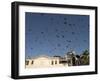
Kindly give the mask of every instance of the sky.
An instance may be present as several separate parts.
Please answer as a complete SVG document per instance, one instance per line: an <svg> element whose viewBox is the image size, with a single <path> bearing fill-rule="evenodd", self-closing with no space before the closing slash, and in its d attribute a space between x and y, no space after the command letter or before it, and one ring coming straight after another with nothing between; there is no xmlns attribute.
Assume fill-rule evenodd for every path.
<svg viewBox="0 0 100 81"><path fill-rule="evenodd" d="M71 50L74 50L77 54L81 54L84 50L88 49L89 51L89 15L81 15L63 14L58 14L44 13L40 13L26 12L25 15L25 53L26 57L32 57L42 55L54 56L55 55L63 56L64 55Z"/></svg>

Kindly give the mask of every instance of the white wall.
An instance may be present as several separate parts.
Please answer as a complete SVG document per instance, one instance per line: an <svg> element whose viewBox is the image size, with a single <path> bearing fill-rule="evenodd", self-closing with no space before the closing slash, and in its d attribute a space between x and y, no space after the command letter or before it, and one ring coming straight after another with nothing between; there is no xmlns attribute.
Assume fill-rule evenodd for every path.
<svg viewBox="0 0 100 81"><path fill-rule="evenodd" d="M11 5L10 5L12 1L15 1L13 0L0 0L0 81L12 81L14 80L10 78L10 70L11 66L10 68L11 62L10 64L11 60ZM76 76L60 77L46 78L34 79L34 81L57 81L55 80L60 81L78 81L76 80L81 81L100 81L100 74L96 75L88 75ZM99 12L98 14L100 14L100 0L21 0L22 1L30 1L39 2L54 3L67 4L82 5L98 6L99 7L98 11L99 9L98 13ZM33 79L26 79L26 81L33 81ZM100 20L100 15L98 15L98 23ZM100 56L98 52L99 61L98 59L99 63L100 61ZM100 37L99 36L98 41L100 41ZM98 43L99 46L98 47L100 48L100 43ZM100 67L100 62L99 64L99 69ZM99 23L98 27L100 26L100 25ZM99 35L100 33L100 31L99 31ZM20 1L20 0L16 0L19 1ZM99 27L98 30L100 29ZM100 50L99 51L100 53ZM100 70L99 71L100 73Z"/></svg>

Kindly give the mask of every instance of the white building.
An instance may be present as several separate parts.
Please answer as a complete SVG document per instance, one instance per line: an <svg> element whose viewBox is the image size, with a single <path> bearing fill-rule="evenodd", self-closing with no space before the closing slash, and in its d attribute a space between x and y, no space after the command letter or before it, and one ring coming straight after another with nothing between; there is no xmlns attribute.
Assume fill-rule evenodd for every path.
<svg viewBox="0 0 100 81"><path fill-rule="evenodd" d="M63 67L64 65L64 67L69 65L68 64L66 60L60 57L54 56L56 57L51 57L44 55L36 57L35 58L27 59L26 59L25 63L25 67L28 68L35 68L48 67Z"/></svg>

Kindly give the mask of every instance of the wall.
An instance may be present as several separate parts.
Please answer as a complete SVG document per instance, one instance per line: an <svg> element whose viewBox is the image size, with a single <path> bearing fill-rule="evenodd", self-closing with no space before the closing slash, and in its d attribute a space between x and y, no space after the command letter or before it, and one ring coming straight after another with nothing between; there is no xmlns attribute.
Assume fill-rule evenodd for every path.
<svg viewBox="0 0 100 81"><path fill-rule="evenodd" d="M10 5L12 1L15 1L13 0L1 0L0 3L0 81L12 81L14 80L10 78L10 69L11 67L10 68L11 62L10 64L11 60L11 5ZM26 79L26 81L48 81L46 80L51 81L78 81L76 80L83 81L100 81L100 74L96 75L89 75L77 76L61 77L46 78L34 79L29 79L31 80ZM23 1L28 1L47 2L54 3L69 4L73 4L84 5L88 5L92 6L90 5L98 6L99 8L98 10L100 10L100 4L100 0L20 0ZM100 21L100 16L99 14L98 17L98 21ZM99 46L98 47L100 48L100 43L98 43ZM99 42L100 40L100 36L98 40ZM99 62L99 67L100 69L100 64ZM99 13L100 14L100 11L98 11ZM100 28L97 29L100 30ZM97 56L100 57L100 55ZM100 59L98 61L100 62ZM99 25L98 28L100 25L100 23ZM100 35L100 32L99 33ZM99 71L100 73L100 70Z"/></svg>
<svg viewBox="0 0 100 81"><path fill-rule="evenodd" d="M47 68L54 67L66 67L62 64L59 64L59 58L49 57L45 57L41 56L41 57L30 59L26 60L28 59L25 60L29 61L29 64L25 66L27 67L25 68L45 68L49 67ZM30 63L33 61L33 64ZM66 66L68 67L67 63ZM56 60L56 64L55 62ZM53 61L53 65L52 63Z"/></svg>

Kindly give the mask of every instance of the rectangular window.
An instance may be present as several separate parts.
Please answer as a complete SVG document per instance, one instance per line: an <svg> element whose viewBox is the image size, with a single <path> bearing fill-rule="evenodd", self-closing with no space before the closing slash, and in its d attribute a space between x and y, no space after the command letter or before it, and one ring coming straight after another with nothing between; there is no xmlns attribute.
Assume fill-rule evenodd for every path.
<svg viewBox="0 0 100 81"><path fill-rule="evenodd" d="M51 65L53 65L54 64L52 60Z"/></svg>
<svg viewBox="0 0 100 81"><path fill-rule="evenodd" d="M57 64L57 61L55 61L55 64Z"/></svg>
<svg viewBox="0 0 100 81"><path fill-rule="evenodd" d="M33 61L30 63L33 64L35 62Z"/></svg>
<svg viewBox="0 0 100 81"><path fill-rule="evenodd" d="M28 65L29 65L29 61L25 61L25 64Z"/></svg>

